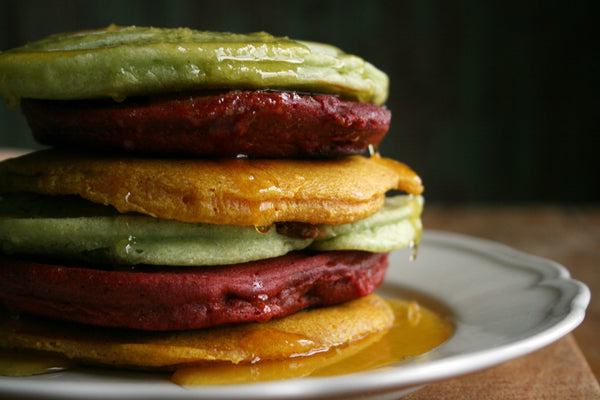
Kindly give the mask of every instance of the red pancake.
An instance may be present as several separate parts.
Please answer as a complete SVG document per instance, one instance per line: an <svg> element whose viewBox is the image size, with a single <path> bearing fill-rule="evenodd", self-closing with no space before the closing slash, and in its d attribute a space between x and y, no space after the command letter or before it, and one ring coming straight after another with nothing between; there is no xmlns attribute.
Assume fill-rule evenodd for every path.
<svg viewBox="0 0 600 400"><path fill-rule="evenodd" d="M0 258L0 300L10 309L43 316L101 326L149 330L173 330L196 329L226 324L269 320L285 316L309 307L324 306L345 302L372 293L382 282L388 265L387 253L372 253L356 251L337 251L324 253L294 252L276 258L227 266L183 268L158 268L142 267L138 270L106 270L44 264L5 257Z"/></svg>
<svg viewBox="0 0 600 400"><path fill-rule="evenodd" d="M24 99L21 107L38 142L49 145L120 149L134 152L210 156L291 157L329 157L364 153L370 144L377 147L389 128L392 113L386 108L367 103L341 101L333 96L306 96L291 92L233 91L227 93L196 95L178 95L163 97L133 98L120 103L111 100L55 101Z"/></svg>

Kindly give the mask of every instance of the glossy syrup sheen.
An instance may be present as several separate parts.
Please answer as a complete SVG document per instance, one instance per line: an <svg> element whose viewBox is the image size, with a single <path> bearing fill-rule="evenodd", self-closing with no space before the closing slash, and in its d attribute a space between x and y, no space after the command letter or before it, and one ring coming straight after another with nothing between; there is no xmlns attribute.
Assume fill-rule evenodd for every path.
<svg viewBox="0 0 600 400"><path fill-rule="evenodd" d="M252 364L236 365L224 363L202 367L181 367L170 377L173 382L183 386L244 383L286 379L313 376L329 376L346 374L385 366L426 352L438 346L448 339L452 333L452 325L441 316L415 302L396 299L387 299L395 314L395 323L389 331L370 335L363 339L346 346L341 346L328 351L307 356L295 357L280 361L257 362ZM73 361L48 353L12 350L0 350L0 375L11 376L25 376L56 372L71 368L76 365ZM268 342L269 338L266 334L256 338L256 347Z"/></svg>
<svg viewBox="0 0 600 400"><path fill-rule="evenodd" d="M76 365L74 362L58 355L33 351L9 350L0 349L0 375L7 376L29 376L62 371L71 368Z"/></svg>
<svg viewBox="0 0 600 400"><path fill-rule="evenodd" d="M441 316L415 302L396 299L387 299L395 314L394 326L387 332L370 335L362 340L322 353L314 354L307 357L296 357L281 361L259 362L249 365L238 365L224 364L206 367L181 367L172 375L172 381L183 386L242 383L276 380L311 376L318 377L347 374L385 366L426 352L440 345L449 338L453 330L452 325ZM268 341L269 337L261 337L260 341Z"/></svg>
<svg viewBox="0 0 600 400"><path fill-rule="evenodd" d="M387 98L389 81L387 75L363 59L326 44L294 40L284 37L276 37L263 32L244 34L198 31L185 28L173 29L145 27L120 27L112 25L104 29L56 34L18 48L7 50L0 54L0 91L9 106L17 108L20 98L67 100L98 98L112 98L120 102L130 96L188 90L235 88L277 88L338 95L352 99L383 105Z"/></svg>

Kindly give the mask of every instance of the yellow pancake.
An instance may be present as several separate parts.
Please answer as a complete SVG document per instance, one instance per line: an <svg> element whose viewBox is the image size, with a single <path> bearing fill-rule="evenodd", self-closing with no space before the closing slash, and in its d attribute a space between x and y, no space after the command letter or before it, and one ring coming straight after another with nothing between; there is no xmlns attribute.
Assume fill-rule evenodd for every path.
<svg viewBox="0 0 600 400"><path fill-rule="evenodd" d="M0 325L0 347L6 348L29 349L54 352L86 363L144 369L158 369L171 370L181 365L194 365L217 362L240 363L249 363L261 360L281 360L294 356L315 354L362 339L371 334L387 331L393 325L394 317L393 311L387 302L374 294L340 305L300 312L279 320L193 331L161 332L126 331L93 327L22 317L18 319L5 318Z"/></svg>
<svg viewBox="0 0 600 400"><path fill-rule="evenodd" d="M75 194L96 203L114 206L120 213L137 212L157 217L188 222L200 222L218 224L266 226L279 221L297 221L318 224L339 224L352 222L369 216L383 206L385 193L394 188L418 195L424 190L419 176L405 164L377 156L369 157L351 156L333 160L274 160L241 158L235 159L154 159L78 153L52 149L30 154L0 163L0 193L27 191L44 194Z"/></svg>

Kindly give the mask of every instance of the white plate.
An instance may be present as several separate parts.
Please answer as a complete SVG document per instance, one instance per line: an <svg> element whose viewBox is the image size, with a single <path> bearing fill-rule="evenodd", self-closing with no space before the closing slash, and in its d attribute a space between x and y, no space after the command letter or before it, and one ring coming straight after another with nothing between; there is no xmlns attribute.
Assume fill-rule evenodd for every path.
<svg viewBox="0 0 600 400"><path fill-rule="evenodd" d="M168 376L163 375L87 369L23 378L0 377L0 398L20 397L24 398L147 399L248 399L350 398L391 399L405 395L428 383L486 368L528 353L555 341L575 328L583 319L590 297L589 289L581 283L571 279L567 270L557 263L518 252L496 243L454 234L427 231L421 243L417 261L409 263L407 250L393 253L386 280L378 292L385 296L413 298L451 318L456 329L452 337L441 346L423 355L373 371L335 377L298 379L254 384L183 388L169 382Z"/></svg>

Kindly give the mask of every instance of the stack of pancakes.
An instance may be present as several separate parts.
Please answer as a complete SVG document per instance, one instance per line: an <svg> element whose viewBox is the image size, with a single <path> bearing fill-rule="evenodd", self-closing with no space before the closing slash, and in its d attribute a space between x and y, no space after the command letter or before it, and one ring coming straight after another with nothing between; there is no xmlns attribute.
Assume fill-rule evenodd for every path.
<svg viewBox="0 0 600 400"><path fill-rule="evenodd" d="M314 354L387 330L394 323L390 305L372 293L384 279L388 252L417 244L421 236L422 185L419 177L406 165L380 156L376 149L389 127L391 114L384 106L388 88L387 76L367 62L328 45L274 37L265 33L243 35L189 30L110 26L106 29L55 35L0 54L0 92L10 107L21 107L37 140L53 148L0 162L0 300L10 314L0 329L0 347L51 351L86 362L141 368L173 369L180 365L220 362L245 363ZM257 338L268 340L269 346L256 346ZM403 191L399 196L385 197L390 190Z"/></svg>

